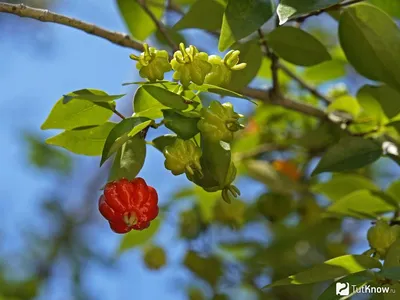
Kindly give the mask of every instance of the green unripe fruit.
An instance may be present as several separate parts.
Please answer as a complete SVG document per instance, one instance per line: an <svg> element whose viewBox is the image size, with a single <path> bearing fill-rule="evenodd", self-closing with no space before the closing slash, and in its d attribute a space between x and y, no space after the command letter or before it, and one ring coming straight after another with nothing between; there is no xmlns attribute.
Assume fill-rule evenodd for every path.
<svg viewBox="0 0 400 300"><path fill-rule="evenodd" d="M184 87L188 87L191 81L198 85L203 85L206 75L211 71L212 67L208 60L208 54L204 52L199 52L197 48L191 45L187 49L182 42L179 46L179 50L174 53L174 57L171 62L172 67L175 72L173 75L173 78L180 81Z"/></svg>
<svg viewBox="0 0 400 300"><path fill-rule="evenodd" d="M144 52L138 56L134 55L131 55L130 58L137 61L136 67L139 71L140 76L147 79L152 82L159 80L164 80L164 73L168 72L172 70L172 68L169 62L169 56L167 51L163 50L157 50L152 47L150 47L146 44L144 44Z"/></svg>
<svg viewBox="0 0 400 300"><path fill-rule="evenodd" d="M201 149L191 140L184 140L177 138L174 143L165 147L163 152L166 159L165 162L165 167L169 170L175 175L179 175L185 173L193 177L195 173L199 173L200 177L202 176L200 160L202 153Z"/></svg>
<svg viewBox="0 0 400 300"><path fill-rule="evenodd" d="M190 289L188 294L189 298L189 300L204 300L206 299L203 293L200 289L195 288L191 288L193 289Z"/></svg>
<svg viewBox="0 0 400 300"><path fill-rule="evenodd" d="M214 219L218 222L227 225L232 226L236 228L242 226L245 221L246 205L245 203L239 200L234 200L229 204L223 201L217 201L214 208Z"/></svg>
<svg viewBox="0 0 400 300"><path fill-rule="evenodd" d="M370 247L376 251L379 254L380 258L385 258L388 249L396 240L399 236L399 232L400 228L398 225L390 226L387 222L382 220L378 220L374 226L369 229L367 233L367 237Z"/></svg>
<svg viewBox="0 0 400 300"><path fill-rule="evenodd" d="M211 299L214 300L229 300L229 297L227 295L223 294L217 294Z"/></svg>
<svg viewBox="0 0 400 300"><path fill-rule="evenodd" d="M201 225L201 220L199 215L194 209L190 209L190 210L185 211L180 214L180 235L185 238L189 239L193 239L197 238L201 231L202 223Z"/></svg>
<svg viewBox="0 0 400 300"><path fill-rule="evenodd" d="M157 270L163 267L166 263L166 255L164 249L160 247L156 246L152 246L149 248L145 249L143 258L146 265L148 269L153 270Z"/></svg>
<svg viewBox="0 0 400 300"><path fill-rule="evenodd" d="M260 196L257 203L260 213L272 222L280 221L287 217L293 210L294 206L294 201L292 197L285 195L271 193L267 193Z"/></svg>
<svg viewBox="0 0 400 300"><path fill-rule="evenodd" d="M209 108L202 108L200 113L202 118L198 123L197 126L205 138L215 142L219 141L223 141L229 143L233 140L234 132L245 127L237 121L243 116L238 114L233 110L233 105L230 103L226 103L222 104L217 101L211 101Z"/></svg>
<svg viewBox="0 0 400 300"><path fill-rule="evenodd" d="M231 80L233 70L234 71L242 70L246 67L246 63L239 63L239 59L240 51L236 50L230 50L225 56L223 60L220 56L213 55L209 57L208 62L212 65L212 69L210 73L206 75L205 83L206 83L223 87L227 87Z"/></svg>

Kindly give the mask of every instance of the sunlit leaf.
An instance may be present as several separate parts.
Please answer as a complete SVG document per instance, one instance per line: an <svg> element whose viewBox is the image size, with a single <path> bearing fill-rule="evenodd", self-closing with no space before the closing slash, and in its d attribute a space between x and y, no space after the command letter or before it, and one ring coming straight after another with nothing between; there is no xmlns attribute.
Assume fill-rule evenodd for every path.
<svg viewBox="0 0 400 300"><path fill-rule="evenodd" d="M363 271L367 269L381 268L381 263L377 259L369 257L365 255L344 255L324 262L324 263L316 265L307 270L294 275L289 276L288 278L277 281L265 287L271 287L285 285L292 285L306 284L320 282Z"/></svg>
<svg viewBox="0 0 400 300"><path fill-rule="evenodd" d="M110 132L115 126L115 123L108 122L102 125L89 127L77 128L72 130L66 131L60 134L50 138L46 140L47 144L59 146L64 148L74 153L79 154L93 156L101 155L106 139Z"/></svg>
<svg viewBox="0 0 400 300"><path fill-rule="evenodd" d="M298 28L285 26L283 27L278 27L266 36L269 44L278 55L287 61L300 66L312 66L331 59L331 57L326 48L323 44L310 34Z"/></svg>

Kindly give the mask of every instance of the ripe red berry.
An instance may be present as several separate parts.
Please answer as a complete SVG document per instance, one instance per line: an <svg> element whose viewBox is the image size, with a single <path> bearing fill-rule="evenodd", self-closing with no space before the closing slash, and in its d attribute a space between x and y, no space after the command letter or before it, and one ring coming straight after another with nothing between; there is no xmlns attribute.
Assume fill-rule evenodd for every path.
<svg viewBox="0 0 400 300"><path fill-rule="evenodd" d="M133 230L142 230L149 227L151 221L157 217L159 209L158 206L158 196L156 190L152 187L147 185L144 179L138 177L130 181L124 178L119 180L108 183L105 187L103 195L99 199L99 211L109 222L111 228L114 232L123 234Z"/></svg>

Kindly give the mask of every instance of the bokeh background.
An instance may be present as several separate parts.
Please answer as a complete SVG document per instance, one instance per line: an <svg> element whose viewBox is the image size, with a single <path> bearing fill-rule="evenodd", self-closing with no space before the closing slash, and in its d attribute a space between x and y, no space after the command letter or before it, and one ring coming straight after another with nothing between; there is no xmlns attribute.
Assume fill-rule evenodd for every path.
<svg viewBox="0 0 400 300"><path fill-rule="evenodd" d="M37 299L65 300L74 299L96 299L100 300L127 299L187 299L186 289L198 281L185 269L180 266L188 245L179 238L176 229L178 210L185 206L184 202L168 212L162 227L154 240L166 250L168 257L168 266L160 271L149 271L144 265L140 248L116 255L121 236L113 233L97 210L97 201L101 188L107 177L107 166L98 168L100 158L79 157L61 150L54 151L43 145L43 141L58 131L40 131L40 127L54 104L63 94L83 88L97 88L112 94L128 93L126 97L118 102L118 109L126 114L131 113L131 100L134 92L131 87L123 87L121 83L137 80L137 73L129 56L131 50L114 45L107 41L64 26L43 23L8 15L0 15L0 85L1 89L0 112L0 268L1 272L0 291L14 289L17 299L25 299L22 293L29 293L29 281L33 290L40 281ZM127 32L114 1L93 0L77 1L60 0L48 1L31 0L26 3L38 7L48 7L53 10L113 30ZM158 190L161 204L167 204L175 192L188 183L180 177L175 177L163 168L163 155L149 146L145 165L140 174L147 182ZM381 161L375 167L374 177L383 188L400 173L387 160ZM189 30L184 32L188 41L196 39L196 43L215 51L218 40L194 30ZM238 182L245 198L253 198L265 189L263 185L247 178ZM234 299L258 299L251 294L227 285L225 290ZM363 82L352 71L348 70L347 87L354 92ZM254 226L248 232L257 239L267 239L268 235L263 228ZM335 30L335 23L324 16L315 20L315 24L323 24L329 30ZM357 253L366 249L365 239L361 238L352 245L351 252ZM244 113L251 111L253 106L234 100L237 112ZM348 227L363 231L368 224L361 226L349 222ZM177 15L171 15L169 22L175 22ZM257 85L268 85L267 81L257 81ZM18 282L23 282L23 288L19 288ZM267 277L261 283L268 283Z"/></svg>

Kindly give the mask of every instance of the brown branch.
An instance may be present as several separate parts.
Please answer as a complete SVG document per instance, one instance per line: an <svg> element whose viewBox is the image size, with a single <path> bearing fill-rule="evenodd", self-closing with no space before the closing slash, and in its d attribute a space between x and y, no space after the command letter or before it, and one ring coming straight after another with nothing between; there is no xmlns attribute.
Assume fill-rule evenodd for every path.
<svg viewBox="0 0 400 300"><path fill-rule="evenodd" d="M330 103L333 101L332 100L328 98L328 97L321 93L314 87L305 81L300 77L298 76L285 65L281 63L279 63L278 67L285 73L294 80L302 87L307 90L313 95L318 98L322 100L326 103Z"/></svg>
<svg viewBox="0 0 400 300"><path fill-rule="evenodd" d="M271 62L272 85L272 92L276 94L280 94L280 89L278 71L279 63L279 59L277 55L275 55L269 46L267 41L265 38L264 34L261 29L258 29L258 34L260 38L260 41L264 48L267 57L270 58Z"/></svg>
<svg viewBox="0 0 400 300"><path fill-rule="evenodd" d="M178 46L172 39L163 23L158 20L157 18L149 8L145 2L147 2L145 0L142 0L138 1L139 4L152 20L162 35L163 35L167 42L174 52L178 50Z"/></svg>
<svg viewBox="0 0 400 300"><path fill-rule="evenodd" d="M22 17L35 19L44 22L48 22L55 23L78 29L87 33L93 35L103 38L113 43L121 46L143 51L144 49L141 43L134 40L127 34L111 31L105 29L89 23L52 12L48 10L29 7L22 4L12 4L0 2L0 12L12 14Z"/></svg>
<svg viewBox="0 0 400 300"><path fill-rule="evenodd" d="M289 20L290 21L294 21L300 23L304 22L307 19L313 16L317 16L321 14L326 12L338 10L344 7L348 6L365 1L366 0L350 0L350 1L339 3L328 7L323 9L318 10L302 16Z"/></svg>
<svg viewBox="0 0 400 300"><path fill-rule="evenodd" d="M11 4L0 2L0 12L2 12L17 15L21 17L32 18L44 22L48 22L60 24L78 29L99 37L106 39L115 44L140 51L143 51L144 49L142 44L132 39L126 34L106 30L95 25L91 24L46 10L29 7L22 4ZM282 97L271 101L269 93L265 90L249 88L247 87L241 91L243 95L269 103L273 103L298 112L319 118L325 118L326 116L324 112L317 108Z"/></svg>

